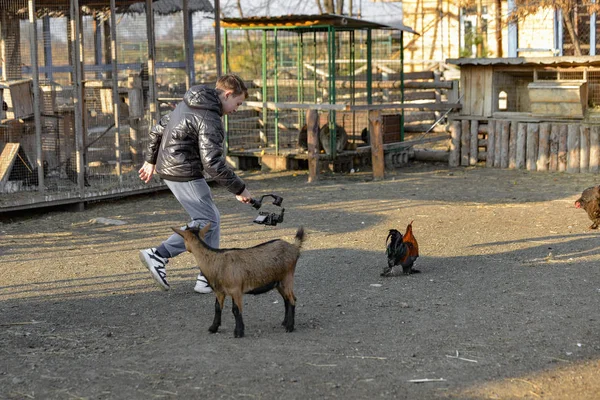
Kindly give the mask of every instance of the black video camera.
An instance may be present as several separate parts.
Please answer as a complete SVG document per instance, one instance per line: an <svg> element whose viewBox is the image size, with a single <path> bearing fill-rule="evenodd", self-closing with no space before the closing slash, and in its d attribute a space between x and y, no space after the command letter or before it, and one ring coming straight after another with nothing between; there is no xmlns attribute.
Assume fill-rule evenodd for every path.
<svg viewBox="0 0 600 400"><path fill-rule="evenodd" d="M260 212L253 222L259 224L274 226L284 221L283 220L285 209L281 208L281 214L265 212ZM274 199L272 204L276 206L281 207L283 199L282 197L272 194L267 194L260 197L260 199L252 199L250 203L257 210L261 208L263 199L266 197L271 197Z"/></svg>

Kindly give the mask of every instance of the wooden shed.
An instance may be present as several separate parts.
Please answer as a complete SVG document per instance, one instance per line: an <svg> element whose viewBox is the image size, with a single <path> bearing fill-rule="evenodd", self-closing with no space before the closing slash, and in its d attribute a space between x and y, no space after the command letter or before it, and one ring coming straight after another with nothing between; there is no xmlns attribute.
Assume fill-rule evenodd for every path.
<svg viewBox="0 0 600 400"><path fill-rule="evenodd" d="M600 59L596 57L553 57L545 58L457 59L451 59L447 62L460 66L461 75L460 86L462 110L451 118L451 145L449 161L450 165L473 165L483 161L487 167L518 168L541 171L600 172Z"/></svg>

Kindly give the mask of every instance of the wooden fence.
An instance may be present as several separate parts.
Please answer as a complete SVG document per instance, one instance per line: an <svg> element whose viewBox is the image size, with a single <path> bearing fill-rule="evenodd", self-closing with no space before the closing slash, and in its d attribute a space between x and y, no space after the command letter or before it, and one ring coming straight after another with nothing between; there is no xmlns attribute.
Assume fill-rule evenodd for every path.
<svg viewBox="0 0 600 400"><path fill-rule="evenodd" d="M558 122L524 121L504 119L465 119L454 119L450 123L451 141L449 159L449 166L466 166L475 165L479 162L485 162L486 167L517 169L524 169L532 171L565 171L569 173L589 172L596 173L600 172L600 124L586 123L577 121L569 122L562 121Z"/></svg>

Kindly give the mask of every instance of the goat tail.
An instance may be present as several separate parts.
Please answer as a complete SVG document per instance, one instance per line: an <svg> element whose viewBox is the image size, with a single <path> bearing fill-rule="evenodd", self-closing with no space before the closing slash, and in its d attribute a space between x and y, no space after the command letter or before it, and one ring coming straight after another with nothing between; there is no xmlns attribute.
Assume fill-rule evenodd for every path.
<svg viewBox="0 0 600 400"><path fill-rule="evenodd" d="M300 226L297 231L295 237L295 243L296 247L301 248L302 244L306 237L304 229L302 226Z"/></svg>

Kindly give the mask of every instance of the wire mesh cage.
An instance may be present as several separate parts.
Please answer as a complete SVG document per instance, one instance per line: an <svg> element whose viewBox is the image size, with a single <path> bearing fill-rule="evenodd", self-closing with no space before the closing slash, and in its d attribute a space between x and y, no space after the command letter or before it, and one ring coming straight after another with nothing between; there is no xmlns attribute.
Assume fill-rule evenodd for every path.
<svg viewBox="0 0 600 400"><path fill-rule="evenodd" d="M400 103L404 100L403 71L402 31L379 26L375 29L368 25L353 27L338 27L335 23L310 26L298 21L307 16L297 16L292 23L277 21L273 25L266 23L260 28L246 28L230 20L224 21L236 26L225 29L226 45L225 52L227 69L240 75L253 77L249 97L250 102L275 102L276 108L256 106L246 107L239 113L228 118L228 145L231 152L248 151L252 152L273 150L277 153L305 152L305 108L284 108L283 104L338 104L359 105L393 103ZM326 154L335 154L332 145L339 152L366 143L369 123L367 111L354 111L327 110L320 113L321 147ZM397 141L401 140L401 128L403 124L398 123ZM401 113L395 113L398 120L402 117Z"/></svg>
<svg viewBox="0 0 600 400"><path fill-rule="evenodd" d="M137 171L143 162L143 156L148 128L159 116L158 99L181 96L189 85L216 77L215 37L211 19L213 10L208 0L188 0L188 9L182 10L180 1L162 0L156 3L152 19L146 11L145 2L123 1L113 11L108 0L76 7L77 2L65 0L47 0L30 13L29 6L34 3L21 0L0 0L0 105L0 211L18 209L34 203L66 203L146 190L163 186L157 179L147 186L138 178ZM151 53L153 70L149 71Z"/></svg>

